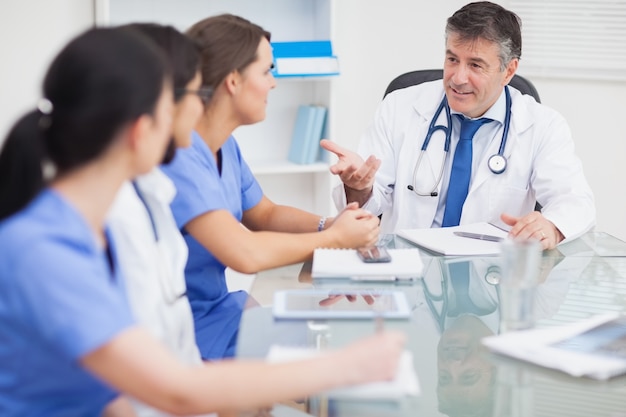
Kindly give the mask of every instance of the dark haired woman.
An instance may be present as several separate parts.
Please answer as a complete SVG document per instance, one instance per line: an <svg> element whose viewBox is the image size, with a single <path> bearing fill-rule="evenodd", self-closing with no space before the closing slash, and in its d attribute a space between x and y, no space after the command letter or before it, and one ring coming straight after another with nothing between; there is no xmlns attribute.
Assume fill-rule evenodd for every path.
<svg viewBox="0 0 626 417"><path fill-rule="evenodd" d="M111 29L95 29L82 34L67 45L53 61L44 79L43 94L38 109L25 115L10 131L0 157L0 333L0 416L33 415L98 415L117 394L98 377L102 354L136 336L133 317L127 305L123 279L117 266L117 251L104 222L107 212L121 184L128 179L152 169L162 158L171 130L172 97L171 78L159 52L142 38ZM51 178L45 182L41 165Z"/></svg>

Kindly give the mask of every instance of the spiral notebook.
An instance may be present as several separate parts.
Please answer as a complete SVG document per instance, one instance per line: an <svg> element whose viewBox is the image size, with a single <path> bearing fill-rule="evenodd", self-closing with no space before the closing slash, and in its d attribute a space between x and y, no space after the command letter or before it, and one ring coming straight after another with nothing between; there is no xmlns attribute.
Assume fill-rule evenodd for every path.
<svg viewBox="0 0 626 417"><path fill-rule="evenodd" d="M388 249L392 261L385 263L365 263L358 256L356 250L350 249L333 249L321 248L315 250L313 260L311 274L313 278L337 278L359 280L378 281L411 280L422 277L423 265L419 250L415 248L397 249Z"/></svg>

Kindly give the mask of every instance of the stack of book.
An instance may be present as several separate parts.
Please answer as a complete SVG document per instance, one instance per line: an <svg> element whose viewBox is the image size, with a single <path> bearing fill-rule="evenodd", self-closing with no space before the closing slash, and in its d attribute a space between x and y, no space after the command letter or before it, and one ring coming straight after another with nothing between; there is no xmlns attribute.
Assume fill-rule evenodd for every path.
<svg viewBox="0 0 626 417"><path fill-rule="evenodd" d="M327 40L319 41L276 42L272 42L272 46L275 64L273 72L275 77L293 77L324 76L331 76L339 74L339 69L338 58L333 55L331 41Z"/></svg>
<svg viewBox="0 0 626 417"><path fill-rule="evenodd" d="M300 105L298 110L292 135L288 158L289 161L296 164L311 164L316 162L320 156L320 148L319 143L322 138L327 111L326 107L314 105Z"/></svg>

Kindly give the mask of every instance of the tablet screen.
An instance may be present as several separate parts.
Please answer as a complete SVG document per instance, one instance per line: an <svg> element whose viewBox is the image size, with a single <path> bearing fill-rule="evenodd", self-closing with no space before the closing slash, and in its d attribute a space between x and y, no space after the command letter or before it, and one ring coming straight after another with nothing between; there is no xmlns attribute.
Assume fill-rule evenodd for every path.
<svg viewBox="0 0 626 417"><path fill-rule="evenodd" d="M311 317L364 318L380 315L386 317L407 317L409 312L404 294L399 291L321 291L317 290L303 291L292 290L277 293L274 307L275 315L285 317L302 318Z"/></svg>
<svg viewBox="0 0 626 417"><path fill-rule="evenodd" d="M626 359L626 316L622 316L605 323L572 337L554 344L552 346L568 350L584 353L615 357Z"/></svg>

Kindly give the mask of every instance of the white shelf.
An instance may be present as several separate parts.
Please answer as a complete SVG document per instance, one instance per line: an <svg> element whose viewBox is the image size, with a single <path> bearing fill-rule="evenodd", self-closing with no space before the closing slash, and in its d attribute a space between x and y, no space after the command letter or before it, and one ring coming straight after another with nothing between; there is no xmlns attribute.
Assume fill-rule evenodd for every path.
<svg viewBox="0 0 626 417"><path fill-rule="evenodd" d="M335 211L331 198L332 176L327 162L299 165L288 162L287 158L298 107L302 104L317 104L326 106L329 110L326 131L329 138L334 134L333 118L330 114L332 102L333 79L337 76L293 76L276 78L277 88L269 93L266 120L253 125L241 126L233 132L243 155L269 199L277 203L296 207L322 215L332 215ZM317 40L332 40L333 0L165 0L95 0L98 23L115 25L133 22L154 22L172 25L183 31L199 20L208 16L223 13L232 13L246 18L270 31L274 42Z"/></svg>

